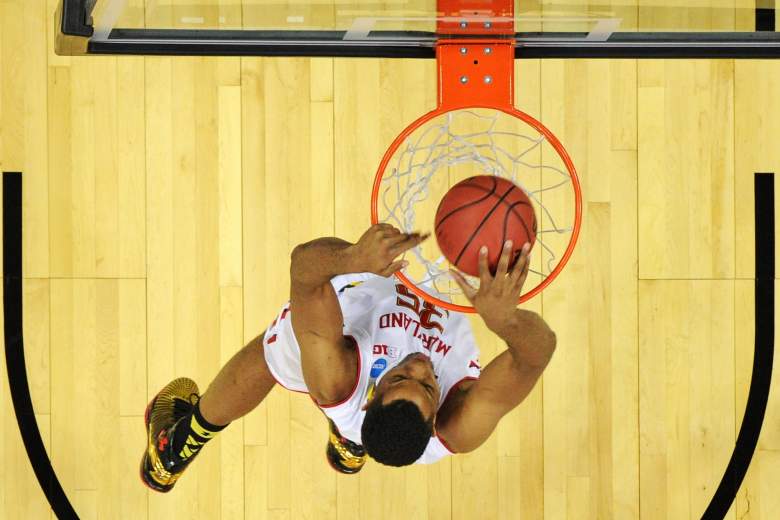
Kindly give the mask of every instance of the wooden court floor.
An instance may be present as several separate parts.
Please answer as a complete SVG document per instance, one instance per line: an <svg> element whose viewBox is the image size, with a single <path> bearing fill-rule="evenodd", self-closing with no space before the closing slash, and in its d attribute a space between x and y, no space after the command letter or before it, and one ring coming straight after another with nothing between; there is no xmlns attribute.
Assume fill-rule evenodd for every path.
<svg viewBox="0 0 780 520"><path fill-rule="evenodd" d="M325 462L326 423L307 397L276 388L262 406L218 435L168 496L148 492L138 478L138 462L144 447L143 411L148 399L172 377L190 375L204 390L221 365L243 344L264 329L287 296L289 252L298 243L327 234L355 240L368 224L370 187L378 160L392 139L405 125L435 105L435 64L426 60L58 57L51 52L52 2L0 3L0 163L4 171L24 171L24 304L26 359L36 416L57 476L82 519L326 519L698 519L714 493L731 454L744 411L753 360L754 172L780 172L780 61L517 61L516 104L559 134L577 164L584 187L584 221L581 241L565 273L527 307L539 311L557 332L558 349L541 383L480 450L432 465L389 470L370 462L358 476L338 476ZM0 394L0 519L44 519L51 514L24 452L4 376ZM770 520L780 512L780 375L777 368L758 449L728 518ZM484 365L503 347L475 320Z"/></svg>

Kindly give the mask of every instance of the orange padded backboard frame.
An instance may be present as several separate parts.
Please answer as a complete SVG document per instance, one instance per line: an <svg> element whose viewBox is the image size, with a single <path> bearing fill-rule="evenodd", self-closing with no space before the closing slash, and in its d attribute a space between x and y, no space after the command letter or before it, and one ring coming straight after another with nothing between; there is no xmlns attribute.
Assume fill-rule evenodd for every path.
<svg viewBox="0 0 780 520"><path fill-rule="evenodd" d="M437 0L437 32L442 36L436 44L436 52L438 71L438 104L440 109L450 110L470 106L480 105L508 108L513 107L514 33L514 0Z"/></svg>
<svg viewBox="0 0 780 520"><path fill-rule="evenodd" d="M438 104L440 109L451 110L478 105L500 108L512 108L514 98L514 42L506 40L468 40L454 39L437 43L436 49L438 72Z"/></svg>

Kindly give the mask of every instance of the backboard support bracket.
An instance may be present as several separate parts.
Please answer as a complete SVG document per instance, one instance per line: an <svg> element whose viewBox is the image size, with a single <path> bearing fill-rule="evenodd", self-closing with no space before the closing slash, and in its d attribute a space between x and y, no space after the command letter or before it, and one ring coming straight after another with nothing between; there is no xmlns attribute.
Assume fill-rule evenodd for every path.
<svg viewBox="0 0 780 520"><path fill-rule="evenodd" d="M451 110L474 106L491 106L511 109L513 105L513 81L515 40L514 0L437 0L437 33L443 36L436 41L437 74L438 80L438 103L440 109Z"/></svg>
<svg viewBox="0 0 780 520"><path fill-rule="evenodd" d="M513 107L514 75L514 40L506 39L448 39L437 42L436 48L438 87L438 103L440 108L450 110L476 106L509 108Z"/></svg>

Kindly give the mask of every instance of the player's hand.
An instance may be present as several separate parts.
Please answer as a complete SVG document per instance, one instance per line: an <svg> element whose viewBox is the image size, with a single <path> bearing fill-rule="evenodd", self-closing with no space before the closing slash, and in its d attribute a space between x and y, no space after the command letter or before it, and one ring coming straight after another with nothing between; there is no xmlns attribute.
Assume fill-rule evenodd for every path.
<svg viewBox="0 0 780 520"><path fill-rule="evenodd" d="M510 321L516 309L530 267L530 244L526 243L521 250L520 255L514 265L510 267L513 246L511 241L506 241L498 263L495 276L489 272L487 247L480 248L479 257L479 271L480 285L478 289L474 288L458 271L450 270L451 274L460 287L463 293L471 303L492 331L498 332Z"/></svg>
<svg viewBox="0 0 780 520"><path fill-rule="evenodd" d="M363 234L357 243L350 248L355 272L369 272L387 277L409 264L404 260L394 260L399 256L428 238L429 234L414 233L408 234L401 232L390 224L380 223L372 226Z"/></svg>

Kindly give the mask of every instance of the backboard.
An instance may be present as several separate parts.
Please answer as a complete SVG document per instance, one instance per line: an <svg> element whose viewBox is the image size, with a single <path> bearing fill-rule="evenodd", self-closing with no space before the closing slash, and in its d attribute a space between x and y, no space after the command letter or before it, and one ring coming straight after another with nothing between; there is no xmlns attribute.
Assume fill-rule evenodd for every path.
<svg viewBox="0 0 780 520"><path fill-rule="evenodd" d="M433 58L436 40L450 36L444 27L466 24L475 37L486 24L507 24L514 29L505 37L514 38L516 58L580 57L671 58L771 58L780 56L780 34L776 32L776 0L515 0L513 13L500 12L496 0L390 0L384 1L316 0L61 0L57 21L57 53L67 54L258 55L405 57Z"/></svg>

